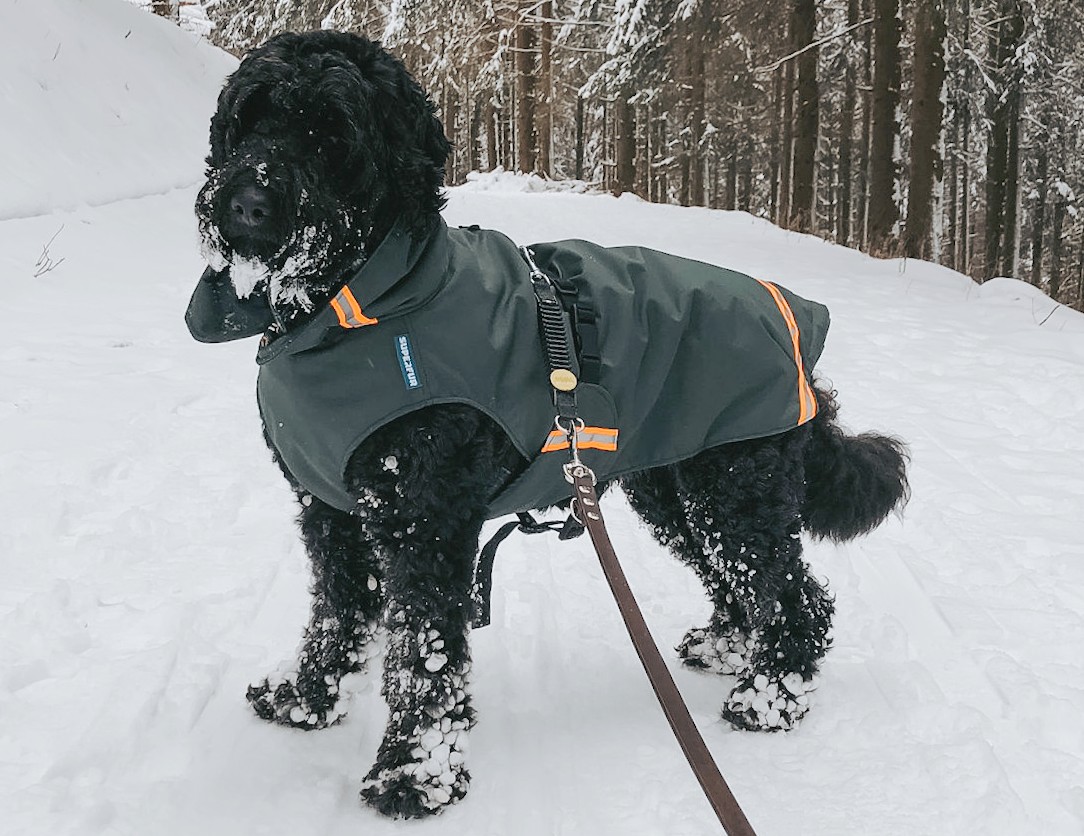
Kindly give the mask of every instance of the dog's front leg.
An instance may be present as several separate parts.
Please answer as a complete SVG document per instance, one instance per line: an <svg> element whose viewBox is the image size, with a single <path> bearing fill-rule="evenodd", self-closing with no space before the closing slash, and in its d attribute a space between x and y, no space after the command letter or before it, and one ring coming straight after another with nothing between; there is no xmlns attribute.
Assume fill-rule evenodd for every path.
<svg viewBox="0 0 1084 836"><path fill-rule="evenodd" d="M388 642L382 691L388 704L389 720L375 763L362 785L361 797L384 814L396 817L417 817L435 813L465 796L469 779L464 761L467 733L474 719L466 684L470 667L468 635L472 611L471 586L477 543L500 457L511 449L485 416L461 407L450 407L412 417L369 440L347 470L349 476L370 487L359 489L359 506L381 554Z"/></svg>
<svg viewBox="0 0 1084 836"><path fill-rule="evenodd" d="M406 527L402 548L389 559L386 574L388 646L382 691L388 705L389 720L375 763L362 786L362 797L384 814L399 817L415 817L436 812L465 796L469 779L464 762L467 732L474 720L466 683L470 665L468 634L471 609L470 591L473 556L477 541L477 528L451 519L439 524L431 516Z"/></svg>
<svg viewBox="0 0 1084 836"><path fill-rule="evenodd" d="M363 521L326 504L297 487L301 510L298 522L311 561L313 576L311 613L294 666L270 676L248 689L247 698L260 718L283 725L309 730L323 728L336 722L346 713L339 686L343 675L363 670L376 649L372 646L383 604L378 561L367 539Z"/></svg>

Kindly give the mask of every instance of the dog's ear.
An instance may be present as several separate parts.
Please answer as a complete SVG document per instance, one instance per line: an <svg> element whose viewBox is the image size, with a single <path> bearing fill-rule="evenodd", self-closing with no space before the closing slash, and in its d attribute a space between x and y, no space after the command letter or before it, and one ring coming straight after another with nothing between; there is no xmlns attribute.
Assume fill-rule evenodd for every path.
<svg viewBox="0 0 1084 836"><path fill-rule="evenodd" d="M210 151L205 163L210 167L219 168L226 158L227 136L227 131L232 115L232 107L231 102L233 95L231 88L232 75L219 94L217 107L211 119L209 141Z"/></svg>
<svg viewBox="0 0 1084 836"><path fill-rule="evenodd" d="M210 123L210 154L207 160L209 166L221 166L232 148L247 129L266 113L270 103L269 96L271 88L289 78L293 73L287 61L281 59L297 47L300 36L295 33L284 33L274 37L249 52L238 67L226 80L217 100L217 106Z"/></svg>
<svg viewBox="0 0 1084 836"><path fill-rule="evenodd" d="M397 213L414 232L424 233L446 202L442 192L445 164L451 148L433 103L399 59L374 42L357 37L352 52L372 95L372 117L379 122L380 142L386 149L389 169L390 197Z"/></svg>
<svg viewBox="0 0 1084 836"><path fill-rule="evenodd" d="M251 64L243 64L229 77L219 95L216 110L211 119L210 128L210 154L207 160L209 166L219 167L225 162L231 148L235 146L243 129L242 121L247 110L251 116L254 108L258 107L261 100L266 105L267 95L266 85L258 82L250 71Z"/></svg>

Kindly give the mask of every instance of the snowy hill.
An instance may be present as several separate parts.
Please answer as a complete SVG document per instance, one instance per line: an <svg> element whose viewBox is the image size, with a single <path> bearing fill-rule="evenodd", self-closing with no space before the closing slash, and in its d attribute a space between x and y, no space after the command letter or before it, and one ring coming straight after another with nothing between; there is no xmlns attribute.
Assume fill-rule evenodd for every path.
<svg viewBox="0 0 1084 836"><path fill-rule="evenodd" d="M374 678L356 677L350 716L339 727L308 735L256 721L243 698L245 686L291 655L306 616L307 567L292 527L292 499L259 440L252 342L206 347L190 340L181 317L200 268L191 206L217 87L233 61L120 0L1 0L6 111L19 114L0 138L0 468L0 818L3 832L36 836L242 834L476 834L480 836L705 836L719 831L652 697L588 544L512 536L497 562L493 626L474 634L474 688L480 719L469 755L474 784L466 801L425 825L386 822L358 804L356 790L378 744L385 717ZM1079 530L1084 498L1084 318L1008 281L978 288L960 275L922 262L883 262L734 213L657 206L608 196L534 192L534 184L506 176L481 178L451 193L448 221L498 227L523 242L573 236L654 246L754 273L829 304L834 320L821 368L840 390L845 424L894 432L911 443L913 499L904 516L846 548L810 542L806 554L837 596L836 632L811 715L796 732L768 737L732 732L716 718L726 682L672 668L710 747L760 836L1078 835L1084 831L1084 551ZM614 540L658 642L666 649L709 614L697 581L652 543L618 495L604 502ZM79 108L80 128L43 132L56 102ZM82 58L53 73L52 57L58 45Z"/></svg>
<svg viewBox="0 0 1084 836"><path fill-rule="evenodd" d="M0 134L0 219L51 212L55 209L155 193L192 184L199 175L207 134L206 118L214 108L214 92L237 61L227 54L195 39L175 26L120 0L0 0L0 76L3 80L4 131Z"/></svg>

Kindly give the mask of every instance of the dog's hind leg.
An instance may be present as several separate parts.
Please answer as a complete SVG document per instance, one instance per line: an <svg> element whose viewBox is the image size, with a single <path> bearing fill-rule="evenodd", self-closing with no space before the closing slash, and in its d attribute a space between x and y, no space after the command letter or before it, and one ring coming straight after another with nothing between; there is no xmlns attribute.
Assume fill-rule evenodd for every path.
<svg viewBox="0 0 1084 836"><path fill-rule="evenodd" d="M628 475L622 478L621 485L634 511L646 523L655 539L675 556L695 570L707 588L713 604L713 612L707 626L689 629L676 649L683 664L690 668L723 674L738 673L746 667L744 659L747 637L740 627L742 620L740 612L726 596L713 590L716 579L710 571L706 574L699 543L694 539L686 520L685 508L678 492L675 467L667 466Z"/></svg>
<svg viewBox="0 0 1084 836"><path fill-rule="evenodd" d="M302 507L298 522L312 563L313 576L311 614L293 669L270 676L248 690L248 700L261 718L284 725L305 729L323 728L336 722L345 712L339 686L343 675L362 670L374 651L373 640L382 607L381 579L378 562L369 549L361 520L327 505L313 496L300 492Z"/></svg>
<svg viewBox="0 0 1084 836"><path fill-rule="evenodd" d="M802 428L779 436L721 446L675 466L675 484L692 541L683 553L704 581L717 612L726 616L723 626L747 637L741 649L732 647L731 668L740 680L724 704L722 715L735 727L758 730L781 730L793 727L808 709L812 678L830 642L828 635L833 606L828 594L807 572L800 539L805 432Z"/></svg>

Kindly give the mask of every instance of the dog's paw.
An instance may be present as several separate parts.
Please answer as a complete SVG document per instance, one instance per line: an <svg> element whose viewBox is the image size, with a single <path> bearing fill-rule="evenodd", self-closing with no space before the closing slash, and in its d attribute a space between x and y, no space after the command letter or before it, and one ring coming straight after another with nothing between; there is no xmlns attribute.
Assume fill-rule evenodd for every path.
<svg viewBox="0 0 1084 836"><path fill-rule="evenodd" d="M707 628L693 628L687 632L676 649L684 666L699 670L724 675L742 675L749 667L749 660L752 656L754 640L744 635L740 630L732 629L720 635Z"/></svg>
<svg viewBox="0 0 1084 836"><path fill-rule="evenodd" d="M761 731L785 731L794 728L810 708L810 693L814 688L812 681L804 679L801 674L792 673L781 677L774 678L761 674L744 679L732 692L725 703L722 712L722 717L738 730Z"/></svg>
<svg viewBox="0 0 1084 836"><path fill-rule="evenodd" d="M346 713L337 683L324 681L319 687L308 688L304 694L298 687L297 673L270 676L257 685L248 686L247 700L260 718L281 725L308 730L322 729L337 723Z"/></svg>
<svg viewBox="0 0 1084 836"><path fill-rule="evenodd" d="M469 774L464 766L467 729L467 720L453 721L445 719L439 725L431 726L401 746L388 748L408 753L409 759L405 763L393 764L377 763L361 785L361 798L384 815L396 818L414 818L436 814L465 796L469 782Z"/></svg>

